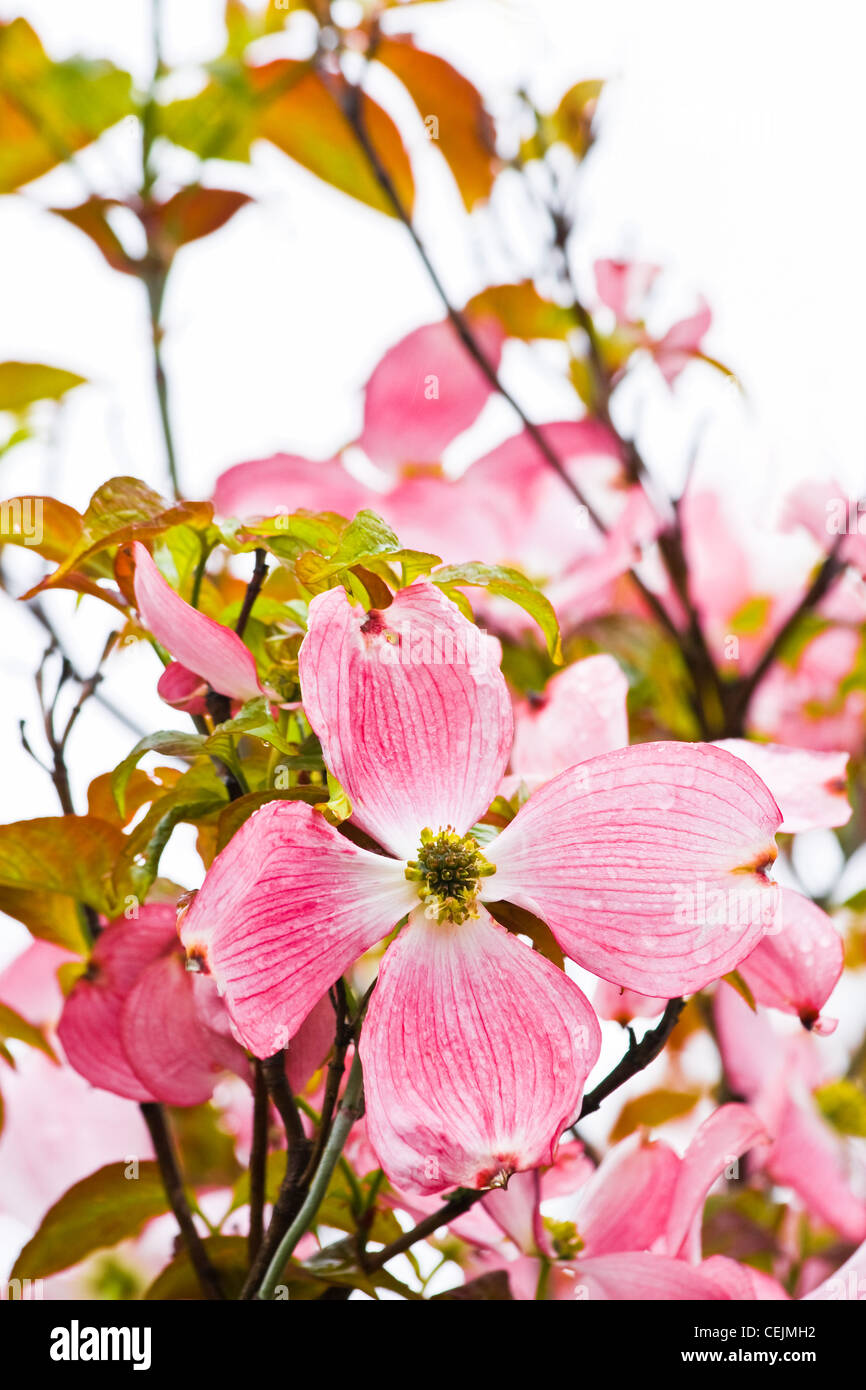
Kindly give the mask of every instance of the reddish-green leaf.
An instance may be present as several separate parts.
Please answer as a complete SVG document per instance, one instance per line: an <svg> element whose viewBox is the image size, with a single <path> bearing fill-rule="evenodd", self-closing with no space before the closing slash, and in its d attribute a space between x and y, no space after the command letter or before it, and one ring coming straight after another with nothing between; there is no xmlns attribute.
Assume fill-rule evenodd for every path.
<svg viewBox="0 0 866 1390"><path fill-rule="evenodd" d="M453 66L441 57L416 48L410 35L384 36L375 47L374 56L397 76L410 94L424 122L428 137L441 152L452 172L467 210L488 197L501 163L496 153L494 125L475 86Z"/></svg>
<svg viewBox="0 0 866 1390"><path fill-rule="evenodd" d="M149 1160L133 1164L109 1164L71 1187L46 1214L37 1232L21 1251L10 1277L35 1279L47 1277L75 1265L92 1253L138 1235L145 1224L169 1208L157 1164Z"/></svg>
<svg viewBox="0 0 866 1390"><path fill-rule="evenodd" d="M84 383L86 379L76 373L43 364L8 361L0 364L0 410L21 412L37 401L48 399L57 400L73 388Z"/></svg>

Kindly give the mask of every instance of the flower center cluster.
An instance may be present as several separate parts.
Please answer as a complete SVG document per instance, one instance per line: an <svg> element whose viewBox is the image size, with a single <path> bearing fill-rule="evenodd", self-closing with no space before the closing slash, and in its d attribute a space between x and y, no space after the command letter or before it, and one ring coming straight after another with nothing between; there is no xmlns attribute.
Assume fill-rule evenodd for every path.
<svg viewBox="0 0 866 1390"><path fill-rule="evenodd" d="M423 830L417 859L408 863L405 872L407 879L417 882L419 896L425 904L427 918L458 924L478 915L475 904L480 878L494 874L495 869L481 854L476 840L470 835L460 836L449 826L434 833L430 828Z"/></svg>
<svg viewBox="0 0 866 1390"><path fill-rule="evenodd" d="M543 1221L545 1228L550 1236L552 1245L557 1258L565 1260L573 1260L584 1247L584 1242L578 1233L576 1226L572 1222L545 1217Z"/></svg>

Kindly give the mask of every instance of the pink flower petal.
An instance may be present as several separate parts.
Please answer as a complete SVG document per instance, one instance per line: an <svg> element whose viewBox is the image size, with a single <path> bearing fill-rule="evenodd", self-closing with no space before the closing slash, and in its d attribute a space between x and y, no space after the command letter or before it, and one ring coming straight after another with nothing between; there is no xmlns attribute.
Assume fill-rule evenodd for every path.
<svg viewBox="0 0 866 1390"><path fill-rule="evenodd" d="M124 1005L138 978L148 966L176 947L176 913L173 905L153 904L141 908L139 919L128 921L121 919L108 925L94 944L89 972L77 981L66 1002L58 1029L58 1035L70 1064L93 1085L133 1100L144 1101L156 1099L153 1092L144 1084L130 1061L122 1039L121 1021Z"/></svg>
<svg viewBox="0 0 866 1390"><path fill-rule="evenodd" d="M511 761L512 771L517 774L533 774L547 779L584 760L628 745L628 725L626 709L627 679L613 657L601 653L575 662L550 680L542 693L520 704L516 712L515 733Z"/></svg>
<svg viewBox="0 0 866 1390"><path fill-rule="evenodd" d="M663 1011L668 1001L663 998L646 996L600 979L592 996L593 1007L600 1018L626 1024L638 1017L658 1017Z"/></svg>
<svg viewBox="0 0 866 1390"><path fill-rule="evenodd" d="M838 1139L811 1103L790 1095L785 1101L776 1129L774 1142L766 1158L766 1168L776 1183L793 1188L809 1210L853 1243L866 1239L866 1203L853 1190L843 1164L843 1151Z"/></svg>
<svg viewBox="0 0 866 1390"><path fill-rule="evenodd" d="M195 1106L210 1099L220 1071L231 1070L243 1077L249 1072L245 1054L235 1041L208 1026L197 1005L198 994L212 992L217 1003L214 981L187 972L180 950L173 950L146 967L124 1003L121 1016L121 1030L124 1049L138 1078L156 1099L175 1106Z"/></svg>
<svg viewBox="0 0 866 1390"><path fill-rule="evenodd" d="M446 320L415 329L385 353L368 381L365 392L364 427L359 443L371 459L385 470L396 471L405 465L439 462L446 447L475 420L491 393L492 385L469 356L450 322ZM492 365L498 367L505 333L496 322L484 320L475 325L475 333Z"/></svg>
<svg viewBox="0 0 866 1390"><path fill-rule="evenodd" d="M659 271L659 267L646 262L636 262L608 259L599 259L593 264L597 291L600 301L614 312L618 323L632 323L642 316L643 303Z"/></svg>
<svg viewBox="0 0 866 1390"><path fill-rule="evenodd" d="M861 1302L866 1292L866 1242L864 1242L835 1273L806 1295L803 1301L840 1301L844 1299Z"/></svg>
<svg viewBox="0 0 866 1390"><path fill-rule="evenodd" d="M545 920L568 956L603 978L645 994L666 997L698 989L736 967L754 946L773 917L778 889L762 875L777 853L772 839L781 817L763 782L737 758L705 744L653 743L614 751L570 769L538 790L484 853L497 872L482 882L485 900L510 899Z"/></svg>
<svg viewBox="0 0 866 1390"><path fill-rule="evenodd" d="M718 741L715 745L742 759L758 774L770 789L783 815L782 832L795 833L815 828L839 827L847 823L852 813L847 791L848 752L818 752L775 744L764 744L748 740L731 739Z"/></svg>
<svg viewBox="0 0 866 1390"><path fill-rule="evenodd" d="M510 700L498 663L498 645L462 616L456 606L432 584L422 581L397 594L387 611L367 613L351 603L341 587L315 597L310 606L308 632L300 649L299 666L305 713L321 741L326 763L351 800L354 822L402 859L414 859L424 827L435 831L449 825L462 835L483 815L497 791L511 744L513 721Z"/></svg>
<svg viewBox="0 0 866 1390"><path fill-rule="evenodd" d="M844 949L842 939L828 915L808 899L791 889L782 889L779 910L773 933L765 936L738 968L759 1003L797 1015L810 1030L819 1022L820 1013L843 971Z"/></svg>
<svg viewBox="0 0 866 1390"><path fill-rule="evenodd" d="M636 1301L721 1301L730 1297L722 1287L699 1271L681 1261L649 1253L611 1253L577 1260L572 1267L575 1273L573 1298L595 1300Z"/></svg>
<svg viewBox="0 0 866 1390"><path fill-rule="evenodd" d="M332 512L351 518L360 510L370 505L373 494L346 471L337 459L312 460L299 456L281 453L269 457L237 464L222 473L217 480L213 497L218 515L246 520L289 515L297 511Z"/></svg>
<svg viewBox="0 0 866 1390"><path fill-rule="evenodd" d="M240 1041L258 1057L267 1057L285 1047L326 991L359 956L386 935L419 899L404 876L404 864L358 848L305 803L276 800L260 808L245 822L210 867L203 885L181 921L181 937L189 956L198 956L210 971L225 1001Z"/></svg>
<svg viewBox="0 0 866 1390"><path fill-rule="evenodd" d="M135 562L134 586L137 606L143 622L161 644L184 666L202 676L217 693L245 701L261 694L254 657L237 635L187 604L164 579L146 548L138 541L132 546Z"/></svg>
<svg viewBox="0 0 866 1390"><path fill-rule="evenodd" d="M774 1032L768 1015L762 1010L755 1012L729 984L722 982L716 990L714 1001L714 1020L725 1071L733 1091L752 1101L760 1095L783 1066L783 1049L781 1040Z"/></svg>
<svg viewBox="0 0 866 1390"><path fill-rule="evenodd" d="M547 1254L547 1245L541 1224L539 1206L541 1198L540 1172L538 1168L513 1174L506 1189L493 1190L482 1201L483 1207L502 1232L506 1234L523 1254L533 1254L542 1249Z"/></svg>
<svg viewBox="0 0 866 1390"><path fill-rule="evenodd" d="M579 988L545 959L499 927L482 908L480 916L457 927L430 923L419 909L386 954L361 1038L370 1140L391 1183L407 1191L436 1192L458 1185L480 1188L496 1177L551 1162L562 1130L575 1116L587 1075L599 1054L600 1032L595 1016Z"/></svg>
<svg viewBox="0 0 866 1390"><path fill-rule="evenodd" d="M790 1296L776 1279L756 1269L724 1256L716 1255L702 1261L698 1267L702 1275L719 1285L733 1301L790 1301Z"/></svg>
<svg viewBox="0 0 866 1390"><path fill-rule="evenodd" d="M324 1063L334 1043L336 1026L336 1016L330 998L326 993L307 1016L290 1042L287 1057L287 1073L292 1091L296 1094L303 1091L309 1081Z"/></svg>
<svg viewBox="0 0 866 1390"><path fill-rule="evenodd" d="M37 1025L55 1024L63 1007L64 1000L57 978L57 971L60 966L77 958L76 953L46 940L36 939L8 964L0 973L0 1001L13 1008L29 1021Z"/></svg>
<svg viewBox="0 0 866 1390"><path fill-rule="evenodd" d="M757 1115L744 1104L724 1104L702 1124L694 1135L680 1164L667 1224L666 1247L668 1253L696 1260L700 1258L700 1228L704 1203L713 1184L740 1155L767 1136L763 1124Z"/></svg>
<svg viewBox="0 0 866 1390"><path fill-rule="evenodd" d="M157 685L157 693L164 702L173 707L191 714L205 714L207 710L206 696L207 692L207 683L201 676L190 670L179 662L173 661L165 669Z"/></svg>
<svg viewBox="0 0 866 1390"><path fill-rule="evenodd" d="M576 1224L585 1244L587 1256L623 1251L649 1250L664 1232L680 1166L678 1155L664 1142L648 1140L639 1132L618 1144L606 1155L596 1172L583 1189Z"/></svg>

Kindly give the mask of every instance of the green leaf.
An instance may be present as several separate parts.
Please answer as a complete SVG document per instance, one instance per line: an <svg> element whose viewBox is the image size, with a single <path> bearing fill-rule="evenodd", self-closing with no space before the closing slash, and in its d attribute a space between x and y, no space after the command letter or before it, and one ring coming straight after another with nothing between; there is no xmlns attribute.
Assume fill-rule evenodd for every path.
<svg viewBox="0 0 866 1390"><path fill-rule="evenodd" d="M0 22L0 193L10 193L63 162L133 110L130 75L105 62L75 57L55 63L48 57L36 32L24 18L17 18L8 23Z"/></svg>
<svg viewBox="0 0 866 1390"><path fill-rule="evenodd" d="M530 280L522 282L491 287L474 296L464 307L464 314L474 318L494 317L510 337L526 340L545 339L564 340L575 327L574 317L570 310L542 297Z"/></svg>
<svg viewBox="0 0 866 1390"><path fill-rule="evenodd" d="M477 89L466 77L443 58L417 48L409 35L381 35L372 56L395 74L409 93L424 123L431 145L440 151L451 170L467 211L488 197L501 164L496 152L496 134L494 124Z"/></svg>
<svg viewBox="0 0 866 1390"><path fill-rule="evenodd" d="M83 519L77 511L51 497L21 496L5 500L0 507L0 541L29 548L44 558L59 562L78 546L82 532Z"/></svg>
<svg viewBox="0 0 866 1390"><path fill-rule="evenodd" d="M49 1209L36 1233L19 1254L10 1277L27 1278L44 1278L76 1265L92 1253L138 1235L146 1223L169 1209L157 1163L143 1160L136 1164L110 1163L74 1185ZM139 1176L125 1176L134 1167Z"/></svg>
<svg viewBox="0 0 866 1390"><path fill-rule="evenodd" d="M344 529L337 545L323 554L307 551L298 558L295 565L296 576L305 587L314 590L326 587L333 578L364 567L375 569L384 562L398 564L403 567L403 584L410 583L420 574L428 571L441 562L440 558L432 554L401 548L396 532L372 510L361 510Z"/></svg>
<svg viewBox="0 0 866 1390"><path fill-rule="evenodd" d="M121 817L125 815L125 794L130 778L140 759L148 751L158 752L163 755L184 759L193 759L202 754L205 741L205 735L183 733L178 731L157 731L142 738L111 774L111 789Z"/></svg>
<svg viewBox="0 0 866 1390"><path fill-rule="evenodd" d="M585 80L577 83L565 93L551 119L555 139L566 143L579 159L583 159L594 142L595 134L593 126L597 104L605 83L600 80Z"/></svg>
<svg viewBox="0 0 866 1390"><path fill-rule="evenodd" d="M124 840L122 851L117 858L114 869L114 883L118 898L132 894L143 900L157 875L161 856L175 826L182 821L194 823L222 809L228 800L228 794L222 781L218 778L211 762L203 759L180 778L173 788L155 800L143 819Z"/></svg>
<svg viewBox="0 0 866 1390"><path fill-rule="evenodd" d="M652 1128L662 1125L691 1111L700 1099L701 1093L697 1091L681 1092L659 1089L637 1097L625 1103L610 1134L610 1141L614 1143L628 1136L641 1126Z"/></svg>
<svg viewBox="0 0 866 1390"><path fill-rule="evenodd" d="M341 104L350 100L351 88L338 74L323 74L306 63L283 59L248 70L260 110L254 130L319 178L373 208L394 217L395 208L382 187ZM365 93L361 99L362 116L367 136L408 216L412 213L414 202L414 182L411 165L398 130L386 112Z"/></svg>
<svg viewBox="0 0 866 1390"><path fill-rule="evenodd" d="M325 1196L316 1216L316 1224L332 1227L353 1234L359 1230L359 1216L355 1209L356 1200L344 1171L338 1166L334 1173ZM391 1208L383 1207L367 1211L363 1219L364 1231L368 1240L387 1245L402 1236L402 1229ZM360 1183L362 1203L372 1183L379 1175L375 1173L364 1178Z"/></svg>
<svg viewBox="0 0 866 1390"><path fill-rule="evenodd" d="M245 821L261 806L276 800L289 800L302 801L311 806L328 802L329 791L323 786L301 786L282 790L269 789L246 794L232 801L219 816L217 835L217 852L222 850Z"/></svg>
<svg viewBox="0 0 866 1390"><path fill-rule="evenodd" d="M562 655L559 628L555 612L549 601L532 583L516 570L498 566L488 566L476 561L461 564L445 566L434 571L431 578L450 597L455 598L454 590L464 587L480 587L486 589L490 594L507 598L525 610L539 626L545 638L548 652L554 662L561 663Z"/></svg>
<svg viewBox="0 0 866 1390"><path fill-rule="evenodd" d="M823 1115L833 1127L843 1134L866 1138L866 1091L853 1080L842 1078L823 1086L816 1091L815 1097L820 1110Z"/></svg>
<svg viewBox="0 0 866 1390"><path fill-rule="evenodd" d="M69 391L86 382L86 378L67 370L38 363L28 363L16 361L0 362L0 410L20 412L37 401L49 399L58 400Z"/></svg>
<svg viewBox="0 0 866 1390"><path fill-rule="evenodd" d="M744 977L736 969L722 977L741 997L753 1013L757 1013L757 1007L753 992Z"/></svg>
<svg viewBox="0 0 866 1390"><path fill-rule="evenodd" d="M80 910L71 896L64 896L56 892L44 892L38 889L0 886L0 910L24 924L34 937L65 947L80 954L86 953L88 949L87 940L83 931Z"/></svg>
<svg viewBox="0 0 866 1390"><path fill-rule="evenodd" d="M0 1045L12 1040L21 1041L41 1051L59 1065L58 1059L42 1030L29 1022L8 1005L0 1002Z"/></svg>
<svg viewBox="0 0 866 1390"><path fill-rule="evenodd" d="M0 887L64 894L110 916L115 906L111 877L114 866L125 844L125 838L116 826L93 817L68 815L59 817L46 817L0 826Z"/></svg>
<svg viewBox="0 0 866 1390"><path fill-rule="evenodd" d="M247 1238L240 1236L213 1235L203 1241L204 1250L220 1279L221 1286L228 1299L237 1300L245 1281L248 1265ZM185 1247L161 1272L143 1295L144 1301L200 1301L202 1297L201 1287L187 1251Z"/></svg>

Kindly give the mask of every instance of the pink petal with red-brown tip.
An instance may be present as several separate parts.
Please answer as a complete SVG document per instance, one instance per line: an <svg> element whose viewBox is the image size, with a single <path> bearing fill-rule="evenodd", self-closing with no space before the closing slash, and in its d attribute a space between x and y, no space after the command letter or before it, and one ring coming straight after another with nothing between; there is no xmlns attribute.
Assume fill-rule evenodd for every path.
<svg viewBox="0 0 866 1390"><path fill-rule="evenodd" d="M832 992L842 972L844 961L843 941L829 916L815 904L794 890L783 888L776 920L772 929L738 968L758 1003L798 1016L807 1028L822 1033L832 1031L836 1024L821 1018L821 1010Z"/></svg>
<svg viewBox="0 0 866 1390"><path fill-rule="evenodd" d="M77 981L66 1002L58 1028L58 1035L70 1064L93 1085L136 1101L154 1100L154 1095L131 1064L122 1038L121 1021L124 1005L138 978L147 967L177 946L175 909L172 905L154 904L141 907L139 918L128 921L121 919L109 924L97 939L93 949L89 971Z"/></svg>
<svg viewBox="0 0 866 1390"><path fill-rule="evenodd" d="M390 1182L406 1191L437 1192L457 1185L480 1188L519 1171L552 1161L559 1136L577 1112L585 1079L598 1056L601 1030L583 993L569 978L494 922L485 911L458 926L429 922L419 908L385 956L361 1038L369 1137Z"/></svg>
<svg viewBox="0 0 866 1390"><path fill-rule="evenodd" d="M697 1261L700 1257L700 1233L703 1208L707 1196L716 1179L747 1150L767 1137L762 1121L749 1107L736 1103L723 1105L702 1124L693 1137L680 1164L667 1222L665 1245L668 1253Z"/></svg>
<svg viewBox="0 0 866 1390"><path fill-rule="evenodd" d="M157 685L157 692L161 699L172 707L191 714L205 714L207 710L207 683L201 676L190 670L179 662L173 661L165 669Z"/></svg>
<svg viewBox="0 0 866 1390"><path fill-rule="evenodd" d="M550 778L581 761L628 745L628 725L626 707L628 682L617 662L610 655L598 654L574 663L551 679L542 693L520 703L516 711L514 742L511 759L512 772Z"/></svg>
<svg viewBox="0 0 866 1390"><path fill-rule="evenodd" d="M771 791L783 815L781 831L790 834L816 828L835 828L847 823L852 813L847 790L848 752L819 752L776 744L768 744L739 739L719 740L715 745L742 759L759 775Z"/></svg>
<svg viewBox="0 0 866 1390"><path fill-rule="evenodd" d="M144 624L164 647L184 666L202 676L214 690L223 695L245 701L262 694L254 658L236 633L214 621L185 602L164 579L146 548L138 541L132 546L135 562L134 587L137 607Z"/></svg>
<svg viewBox="0 0 866 1390"><path fill-rule="evenodd" d="M656 1017L663 1012L668 1000L664 998L646 996L600 979L592 996L593 1007L600 1018L625 1024L638 1017Z"/></svg>
<svg viewBox="0 0 866 1390"><path fill-rule="evenodd" d="M126 1000L121 1013L121 1031L124 1049L138 1078L157 1100L176 1106L195 1106L210 1099L220 1072L228 1069L244 1077L249 1069L244 1051L227 1034L215 1030L205 1021L212 1003L220 1006L213 981L188 972L179 948L160 958L145 969ZM198 1007L198 995L213 994L214 998Z"/></svg>
<svg viewBox="0 0 866 1390"><path fill-rule="evenodd" d="M648 1253L610 1253L579 1259L570 1268L574 1270L573 1294L566 1292L568 1285L557 1296L561 1298L618 1301L721 1301L729 1298L728 1293L717 1283L682 1261Z"/></svg>
<svg viewBox="0 0 866 1390"><path fill-rule="evenodd" d="M358 442L372 460L386 471L397 471L404 465L438 462L447 446L473 423L493 390L489 379L471 359L450 322L445 320L415 329L385 353L374 370L365 388L364 429ZM505 335L494 320L484 320L475 325L475 334L493 368L498 367Z"/></svg>
<svg viewBox="0 0 866 1390"><path fill-rule="evenodd" d="M313 460L280 452L270 457L237 464L222 473L217 480L214 493L214 504L219 515L244 520L289 515L297 511L334 512L347 517L370 505L373 494L350 475L336 459Z"/></svg>
<svg viewBox="0 0 866 1390"><path fill-rule="evenodd" d="M483 898L511 900L545 920L568 956L600 977L646 994L668 997L695 990L738 966L773 920L778 890L763 874L777 854L773 838L782 817L765 786L744 763L721 750L700 744L650 743L606 754L570 769L536 791L515 818L484 851L496 874L483 880Z"/></svg>
<svg viewBox="0 0 866 1390"><path fill-rule="evenodd" d="M665 1229L680 1166L678 1155L665 1142L648 1141L644 1135L638 1133L619 1143L607 1154L596 1172L583 1188L576 1223L588 1256L613 1252L649 1250Z"/></svg>
<svg viewBox="0 0 866 1390"><path fill-rule="evenodd" d="M414 860L422 830L451 826L462 835L483 815L496 794L511 745L513 718L508 692L498 664L499 645L463 617L455 605L433 584L420 582L398 593L386 611L367 614L340 587L315 597L310 606L308 632L300 649L299 666L305 713L322 744L325 761L352 803L354 822L400 858Z"/></svg>
<svg viewBox="0 0 866 1390"><path fill-rule="evenodd" d="M385 936L419 899L405 878L403 863L364 851L336 831L319 813L303 803L279 800L261 807L244 823L211 865L204 883L181 921L181 937L188 954L200 958L213 977L229 1011L239 1040L260 1058L285 1048L325 992L360 955Z"/></svg>

